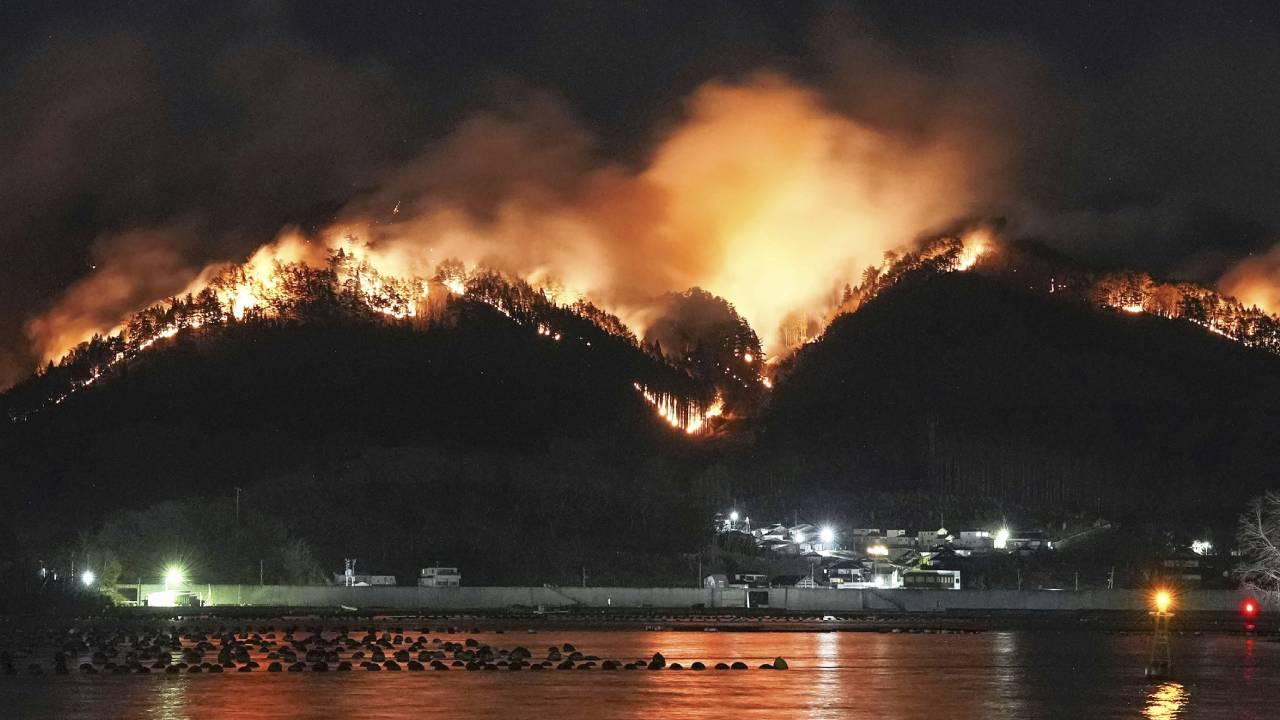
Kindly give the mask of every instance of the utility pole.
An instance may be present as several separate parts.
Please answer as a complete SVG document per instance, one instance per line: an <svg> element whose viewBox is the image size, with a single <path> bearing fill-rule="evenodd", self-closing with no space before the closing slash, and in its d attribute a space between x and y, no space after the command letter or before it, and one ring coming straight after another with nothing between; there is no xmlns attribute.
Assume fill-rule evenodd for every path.
<svg viewBox="0 0 1280 720"><path fill-rule="evenodd" d="M264 586L264 561L260 558L259 566L260 586Z"/></svg>
<svg viewBox="0 0 1280 720"><path fill-rule="evenodd" d="M1079 573L1077 570L1074 575L1075 583L1075 591L1079 592Z"/></svg>
<svg viewBox="0 0 1280 720"><path fill-rule="evenodd" d="M235 519L237 527L240 525L240 498L242 491L240 487L235 487Z"/></svg>
<svg viewBox="0 0 1280 720"><path fill-rule="evenodd" d="M587 581L587 573L584 565L581 569L582 587L585 588Z"/></svg>
<svg viewBox="0 0 1280 720"><path fill-rule="evenodd" d="M1108 576L1108 590L1114 590L1115 568L1113 565Z"/></svg>

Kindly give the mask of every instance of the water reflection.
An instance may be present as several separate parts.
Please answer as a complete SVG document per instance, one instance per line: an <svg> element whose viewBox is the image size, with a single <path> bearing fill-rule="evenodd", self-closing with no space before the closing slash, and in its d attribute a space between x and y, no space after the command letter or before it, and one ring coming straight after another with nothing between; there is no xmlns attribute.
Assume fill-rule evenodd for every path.
<svg viewBox="0 0 1280 720"><path fill-rule="evenodd" d="M97 720L102 717L248 719L356 717L367 720L445 713L480 720L538 717L547 720L687 720L730 717L739 720L866 717L881 720L953 719L958 720L1021 720L1044 717L1077 720L1108 720L1134 716L1184 720L1190 714L1211 720L1275 717L1275 698L1280 697L1280 644L1223 636L1183 638L1187 661L1179 665L1179 682L1148 687L1141 679L1148 638L1089 632L997 632L970 634L751 632L610 632L548 628L532 636L478 634L479 641L504 648L522 644L541 657L549 646L570 642L589 653L630 662L661 650L670 663L744 661L752 671L651 671L433 672L226 673L18 677L0 677L0 717L33 720ZM754 670L779 655L788 660L788 672ZM1195 710L1190 709L1189 687L1196 687Z"/></svg>
<svg viewBox="0 0 1280 720"><path fill-rule="evenodd" d="M1172 720L1181 716L1181 711L1187 703L1189 695L1183 685L1175 682L1166 682L1153 690L1144 709L1144 716L1152 720Z"/></svg>
<svg viewBox="0 0 1280 720"><path fill-rule="evenodd" d="M817 669L818 675L813 684L814 690L808 701L808 718L845 718L848 711L839 705L839 701L848 699L850 693L842 691L840 666L841 654L838 634L833 632L813 634L814 648L814 665Z"/></svg>
<svg viewBox="0 0 1280 720"><path fill-rule="evenodd" d="M992 639L993 671L993 684L992 693L986 703L992 707L992 716L1025 717L1026 713L1022 696L1027 680L1019 645L1019 635L1013 632L995 632Z"/></svg>
<svg viewBox="0 0 1280 720"><path fill-rule="evenodd" d="M162 685L153 689L138 687L138 691L151 694L149 716L158 720L184 720L190 717L190 709L186 692L187 684L182 678L165 678Z"/></svg>

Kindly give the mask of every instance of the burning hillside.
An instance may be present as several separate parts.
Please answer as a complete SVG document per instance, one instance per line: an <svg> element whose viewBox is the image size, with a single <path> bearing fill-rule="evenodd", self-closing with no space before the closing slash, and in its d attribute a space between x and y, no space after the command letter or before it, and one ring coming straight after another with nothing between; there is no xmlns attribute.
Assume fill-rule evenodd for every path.
<svg viewBox="0 0 1280 720"><path fill-rule="evenodd" d="M1187 321L1252 347L1280 353L1280 321L1264 312L1192 283L1162 283L1138 273L1090 274L1067 262L1044 263L1033 254L1000 240L991 228L980 227L957 234L934 237L902 252L886 251L878 265L870 265L812 310L792 312L781 324L775 356L769 357L754 330L729 302L698 288L653 300L643 343L625 322L544 273L534 282L511 278L499 271L447 258L425 275L394 275L380 268L404 266L351 233L310 238L294 232L257 251L246 263L208 266L181 293L140 310L105 334L96 334L45 367L35 382L44 396L28 398L27 408L10 412L16 420L48 403L55 404L178 333L207 333L228 325L311 321L356 317L428 330L434 323L447 322L451 302L481 302L545 341L592 344L585 333L565 326L589 327L645 353L680 381L633 378L634 388L666 423L687 434L705 434L713 417L753 415L771 387L777 360L818 337L834 317L856 311L887 289L914 275L972 271L999 277L1029 289L1112 309Z"/></svg>
<svg viewBox="0 0 1280 720"><path fill-rule="evenodd" d="M628 349L636 356L644 356L637 339L620 320L581 298L565 304L555 302L556 293L484 268L468 268L456 259L441 262L430 277L388 277L372 266L362 247L349 235L333 246L323 249L296 238L259 251L247 263L210 269L186 293L141 310L111 332L82 342L26 385L16 389L28 401L25 410L10 410L12 420L20 420L47 404L58 405L75 391L92 385L167 340L180 336L205 336L239 326L261 326L360 321L402 326L427 333L435 325L455 323L459 303L479 303L545 342L576 344L588 349L605 341ZM635 366L635 388L666 422L691 435L708 432L707 419L719 415L724 402L716 400L713 388L655 356Z"/></svg>
<svg viewBox="0 0 1280 720"><path fill-rule="evenodd" d="M1198 285L1159 283L1144 275L1087 275L1069 266L1030 267L987 227L939 236L935 230L980 213L997 189L981 182L996 162L967 131L947 128L908 137L865 126L829 108L819 95L778 75L760 74L738 83L708 83L691 95L684 120L664 135L638 168L601 163L588 136L561 106L536 98L516 116L493 113L476 116L312 229L287 228L240 263L196 264L185 258L201 229L189 224L143 229L102 238L94 271L66 291L54 306L28 324L28 332L43 361L48 400L55 403L164 339L229 323L306 319L345 313L429 327L452 299L482 301L550 342L577 341L549 318L573 315L637 346L696 380L700 390L678 397L637 377L631 380L664 420L687 432L704 432L707 411L718 394L726 416L749 414L762 403L778 360L818 337L837 315L854 311L902 278L918 272L996 271L1021 284L1115 308L1186 320L1252 346L1280 350L1277 318ZM1245 267L1236 274L1254 285L1259 272Z"/></svg>
<svg viewBox="0 0 1280 720"><path fill-rule="evenodd" d="M973 213L983 200L976 193L992 160L974 151L971 137L952 129L925 135L900 135L859 123L829 108L820 95L776 74L760 74L737 83L709 82L690 96L682 121L660 136L642 164L630 168L600 160L591 136L559 104L537 97L513 112L477 114L324 221L323 227L288 232L251 254L248 274L214 290L236 312L248 312L268 302L273 262L318 264L348 236L360 239L357 248L345 248L385 278L430 277L446 257L524 279L563 305L584 297L615 314L640 336L658 319L663 296L697 287L728 300L759 335L763 349L773 354L785 348L781 327L790 313L823 314L833 293L858 269L935 228ZM198 222L126 231L99 238L93 270L27 326L41 362L55 361L95 334L113 334L125 318L168 297L182 297L211 286L225 265L206 265L192 248L209 242ZM409 305L390 301L406 289L390 286L378 302L391 313L408 313ZM243 250L221 256L237 261Z"/></svg>

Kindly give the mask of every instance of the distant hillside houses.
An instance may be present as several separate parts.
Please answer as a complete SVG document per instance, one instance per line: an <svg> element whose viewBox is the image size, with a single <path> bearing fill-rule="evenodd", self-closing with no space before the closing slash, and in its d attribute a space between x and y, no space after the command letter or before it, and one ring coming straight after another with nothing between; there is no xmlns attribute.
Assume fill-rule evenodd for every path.
<svg viewBox="0 0 1280 720"><path fill-rule="evenodd" d="M932 589L960 589L960 570L953 566L953 559L997 553L1023 553L1054 549L1060 539L1040 530L1015 531L1003 528L997 530L967 529L954 533L944 528L920 531L892 528L854 528L847 530L804 522L789 525L778 523L752 525L751 519L735 511L713 518L724 547L753 547L765 553L808 560L813 572L799 586L797 577L772 578L769 585L775 587L806 587L895 589L903 586Z"/></svg>

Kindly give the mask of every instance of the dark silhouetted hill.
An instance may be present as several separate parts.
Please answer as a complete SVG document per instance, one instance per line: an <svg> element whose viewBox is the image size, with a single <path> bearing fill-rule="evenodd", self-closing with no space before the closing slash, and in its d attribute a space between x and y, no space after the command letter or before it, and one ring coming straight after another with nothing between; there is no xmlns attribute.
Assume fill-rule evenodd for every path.
<svg viewBox="0 0 1280 720"><path fill-rule="evenodd" d="M560 342L536 334L480 302L458 302L454 320L428 329L358 320L309 323L240 324L206 336L191 332L178 335L55 406L0 428L0 465L9 507L57 509L70 519L90 517L101 508L200 494L224 494L256 479L330 465L367 447L427 446L469 453L484 452L537 455L558 441L610 447L621 456L651 453L666 443L687 441L663 426L633 387L633 381L676 388L688 380L633 346L567 314Z"/></svg>
<svg viewBox="0 0 1280 720"><path fill-rule="evenodd" d="M911 276L853 314L837 318L820 341L807 346L792 360L777 387L753 453L760 483L790 477L790 492L899 490L965 497L988 496L1011 507L1086 507L1108 515L1166 507L1236 513L1246 496L1274 483L1280 460L1280 358L1209 333L1186 321L1109 311L1025 291L999 276L956 273Z"/></svg>

